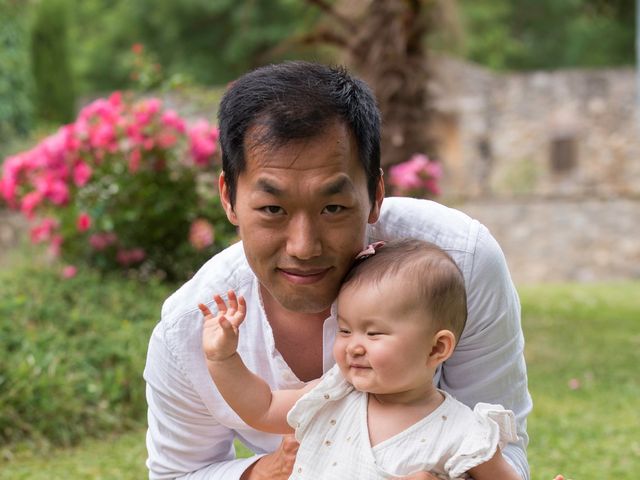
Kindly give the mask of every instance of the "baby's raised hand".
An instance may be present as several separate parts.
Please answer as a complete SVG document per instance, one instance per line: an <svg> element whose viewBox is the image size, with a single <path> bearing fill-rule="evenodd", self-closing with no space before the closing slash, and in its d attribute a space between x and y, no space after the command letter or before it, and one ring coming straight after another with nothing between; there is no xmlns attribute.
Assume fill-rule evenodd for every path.
<svg viewBox="0 0 640 480"><path fill-rule="evenodd" d="M242 296L236 297L235 291L231 290L228 293L228 306L218 294L214 295L214 300L218 309L217 315L213 315L207 306L203 304L199 304L199 308L202 312L204 316L203 332L202 339L203 350L207 359L211 361L219 361L224 360L230 357L236 352L238 343L238 330L240 325L244 320L246 312L246 302Z"/></svg>

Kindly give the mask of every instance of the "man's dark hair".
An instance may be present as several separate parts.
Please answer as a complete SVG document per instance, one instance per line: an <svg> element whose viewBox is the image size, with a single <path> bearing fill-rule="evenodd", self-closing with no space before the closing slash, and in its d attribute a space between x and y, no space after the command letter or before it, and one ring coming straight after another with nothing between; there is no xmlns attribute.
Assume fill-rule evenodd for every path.
<svg viewBox="0 0 640 480"><path fill-rule="evenodd" d="M362 81L352 76L343 68L299 61L295 61L261 67L241 77L233 82L222 98L218 115L223 169L231 203L234 206L238 176L246 169L245 152L245 137L248 129L258 124L265 127L258 139L258 144L276 148L296 140L315 137L320 134L334 121L342 121L354 135L357 144L359 159L366 173L369 196L373 203L377 182L380 176L380 116L374 96L368 86Z"/></svg>

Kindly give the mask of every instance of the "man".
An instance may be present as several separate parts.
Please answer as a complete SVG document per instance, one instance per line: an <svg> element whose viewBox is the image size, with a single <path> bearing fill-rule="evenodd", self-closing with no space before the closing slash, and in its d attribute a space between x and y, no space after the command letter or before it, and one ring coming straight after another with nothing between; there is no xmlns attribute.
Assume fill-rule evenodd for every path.
<svg viewBox="0 0 640 480"><path fill-rule="evenodd" d="M233 289L247 300L247 318L238 350L249 368L267 381L273 389L294 388L327 372L334 362L330 354L337 326L333 306L341 281L356 254L369 242L404 237L422 238L437 244L452 256L464 274L468 300L468 321L456 350L436 377L439 386L472 407L478 402L498 403L516 412L520 443L508 445L503 454L524 480L528 479L526 417L531 408L524 362L519 302L501 251L485 227L461 213L429 201L385 198L380 166L379 116L373 96L365 84L341 70L299 61L261 68L236 80L225 95L220 105L219 121L224 169L219 181L220 194L228 219L237 226L242 243L231 246L207 262L194 277L168 299L150 341L145 375L149 408L147 442L150 478L231 479L287 479L295 459L296 444L293 440L255 431L246 426L225 403L208 375L201 346L202 319L197 303L212 305L212 295ZM237 437L261 456L236 460L232 441Z"/></svg>

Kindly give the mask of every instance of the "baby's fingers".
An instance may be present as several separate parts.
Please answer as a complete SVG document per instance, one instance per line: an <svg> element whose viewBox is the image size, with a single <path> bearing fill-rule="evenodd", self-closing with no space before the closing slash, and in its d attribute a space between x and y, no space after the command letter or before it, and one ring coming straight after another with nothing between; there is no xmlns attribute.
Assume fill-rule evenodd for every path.
<svg viewBox="0 0 640 480"><path fill-rule="evenodd" d="M201 303L198 306L204 316L213 316L209 308L205 305Z"/></svg>
<svg viewBox="0 0 640 480"><path fill-rule="evenodd" d="M227 306L221 296L217 294L215 294L213 298L216 305L219 313L223 313L224 314L227 310Z"/></svg>
<svg viewBox="0 0 640 480"><path fill-rule="evenodd" d="M229 313L232 315L237 311L238 307L238 301L234 290L229 290L228 293L229 309Z"/></svg>
<svg viewBox="0 0 640 480"><path fill-rule="evenodd" d="M246 308L247 310L246 302L243 296L238 297L238 313L240 314L241 318L240 324L243 321L246 314Z"/></svg>

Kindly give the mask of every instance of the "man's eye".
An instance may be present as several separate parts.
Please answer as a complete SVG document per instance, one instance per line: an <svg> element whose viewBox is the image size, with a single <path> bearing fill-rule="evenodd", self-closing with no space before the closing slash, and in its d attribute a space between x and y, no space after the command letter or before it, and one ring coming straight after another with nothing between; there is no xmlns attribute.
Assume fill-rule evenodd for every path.
<svg viewBox="0 0 640 480"><path fill-rule="evenodd" d="M323 213L334 214L340 213L340 212L344 210L345 207L344 207L340 205L328 205L323 209Z"/></svg>
<svg viewBox="0 0 640 480"><path fill-rule="evenodd" d="M274 205L269 205L264 207L263 207L259 210L261 210L265 213L271 215L278 215L284 213L284 211L281 207Z"/></svg>

